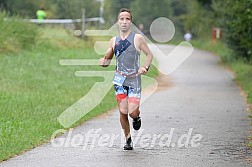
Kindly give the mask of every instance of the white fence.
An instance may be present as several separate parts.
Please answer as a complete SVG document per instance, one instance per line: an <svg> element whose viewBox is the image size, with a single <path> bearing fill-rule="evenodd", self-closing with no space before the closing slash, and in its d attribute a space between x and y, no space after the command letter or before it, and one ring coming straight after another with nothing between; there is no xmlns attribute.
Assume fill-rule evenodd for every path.
<svg viewBox="0 0 252 167"><path fill-rule="evenodd" d="M60 24L64 26L64 28L75 30L76 30L75 24L73 23L81 23L80 31L82 36L84 36L85 26L86 28L86 22L99 22L99 27L102 23L103 25L105 22L103 18L104 17L97 17L89 18L85 18L85 10L83 10L82 15L82 19L46 19L42 20L34 19L26 19L22 20L22 21L34 23L41 24L45 24L56 25ZM4 21L12 21L12 19L6 18L4 18Z"/></svg>
<svg viewBox="0 0 252 167"><path fill-rule="evenodd" d="M99 27L102 26L100 25L105 23L103 17L97 17L89 18L85 18L85 15L83 15L82 19L43 19L45 20L32 19L24 20L32 23L43 24L51 24L49 25L61 24L65 27L63 28L74 30L74 34L76 35L75 30L79 34L83 36L84 36L84 32L86 27L86 22L99 22ZM81 23L81 27L77 28L76 28L74 23Z"/></svg>
<svg viewBox="0 0 252 167"><path fill-rule="evenodd" d="M76 23L80 23L84 21L85 22L95 22L97 21L101 23L101 24L105 23L104 19L101 17L96 17L92 18L78 19L43 19L45 20L32 19L24 20L27 21L34 23L40 23L47 24L45 23L54 24L63 24Z"/></svg>

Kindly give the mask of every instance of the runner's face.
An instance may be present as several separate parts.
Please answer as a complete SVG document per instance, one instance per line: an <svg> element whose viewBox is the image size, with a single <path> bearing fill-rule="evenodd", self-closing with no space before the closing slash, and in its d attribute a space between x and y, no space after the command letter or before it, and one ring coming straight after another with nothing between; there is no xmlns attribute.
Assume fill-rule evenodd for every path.
<svg viewBox="0 0 252 167"><path fill-rule="evenodd" d="M125 32L129 31L131 26L131 17L130 13L126 12L121 12L118 17L118 23L120 31Z"/></svg>

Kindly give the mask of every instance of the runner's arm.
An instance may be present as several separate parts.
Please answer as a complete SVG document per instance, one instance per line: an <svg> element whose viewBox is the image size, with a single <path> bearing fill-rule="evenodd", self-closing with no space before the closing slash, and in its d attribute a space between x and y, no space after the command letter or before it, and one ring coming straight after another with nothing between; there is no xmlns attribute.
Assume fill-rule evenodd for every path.
<svg viewBox="0 0 252 167"><path fill-rule="evenodd" d="M114 54L114 48L113 50L114 42L115 38L112 38L109 43L108 49L104 57L99 60L99 65L103 67L107 67L109 66Z"/></svg>
<svg viewBox="0 0 252 167"><path fill-rule="evenodd" d="M140 43L140 50L142 50L146 56L146 60L143 67L140 67L139 72L139 73L144 74L146 74L149 68L153 58L152 52L150 50L143 36L142 35L139 37Z"/></svg>

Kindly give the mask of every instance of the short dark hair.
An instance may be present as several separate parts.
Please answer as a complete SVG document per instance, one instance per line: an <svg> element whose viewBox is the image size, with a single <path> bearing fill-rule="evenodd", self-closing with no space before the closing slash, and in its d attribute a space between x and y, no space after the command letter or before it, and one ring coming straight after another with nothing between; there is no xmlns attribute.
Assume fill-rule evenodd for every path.
<svg viewBox="0 0 252 167"><path fill-rule="evenodd" d="M130 10L126 8L121 8L118 14L118 18L120 14L120 13L124 12L128 12L130 14L130 18L132 22L132 18L133 19L131 10Z"/></svg>

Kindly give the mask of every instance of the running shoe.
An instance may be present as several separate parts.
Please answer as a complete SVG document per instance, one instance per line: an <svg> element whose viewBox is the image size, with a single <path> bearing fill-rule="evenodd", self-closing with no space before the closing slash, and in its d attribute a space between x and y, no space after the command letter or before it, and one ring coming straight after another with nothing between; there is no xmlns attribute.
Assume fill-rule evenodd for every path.
<svg viewBox="0 0 252 167"><path fill-rule="evenodd" d="M139 117L133 119L133 127L135 130L139 130L141 126L141 117L137 116Z"/></svg>
<svg viewBox="0 0 252 167"><path fill-rule="evenodd" d="M124 146L124 150L133 150L133 144L130 136L126 141L126 142Z"/></svg>

